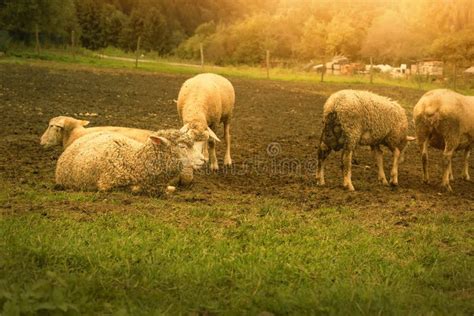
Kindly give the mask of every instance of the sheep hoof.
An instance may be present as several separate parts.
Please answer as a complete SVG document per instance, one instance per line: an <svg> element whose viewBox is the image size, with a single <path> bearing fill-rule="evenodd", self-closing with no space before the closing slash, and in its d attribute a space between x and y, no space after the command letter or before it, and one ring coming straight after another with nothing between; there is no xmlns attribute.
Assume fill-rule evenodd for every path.
<svg viewBox="0 0 474 316"><path fill-rule="evenodd" d="M451 193L453 192L452 188L449 183L444 183L443 186L447 191Z"/></svg>
<svg viewBox="0 0 474 316"><path fill-rule="evenodd" d="M345 187L344 188L348 190L350 192L354 192L355 190L354 186L351 184L347 184L343 186Z"/></svg>
<svg viewBox="0 0 474 316"><path fill-rule="evenodd" d="M390 181L390 185L394 187L398 186L398 182L396 182L392 180Z"/></svg>
<svg viewBox="0 0 474 316"><path fill-rule="evenodd" d="M166 194L171 194L175 192L176 191L176 187L174 186L167 186L166 191L165 190Z"/></svg>
<svg viewBox="0 0 474 316"><path fill-rule="evenodd" d="M379 181L382 185L387 186L389 185L388 181L384 178L379 178Z"/></svg>
<svg viewBox="0 0 474 316"><path fill-rule="evenodd" d="M231 165L232 167L232 160L229 160L224 162L224 166L230 167Z"/></svg>
<svg viewBox="0 0 474 316"><path fill-rule="evenodd" d="M142 188L138 185L133 185L135 186L131 186L131 192L134 193L138 193L142 191Z"/></svg>
<svg viewBox="0 0 474 316"><path fill-rule="evenodd" d="M462 179L466 181L470 181L471 179L470 180L470 175L468 174L466 174L462 176Z"/></svg>
<svg viewBox="0 0 474 316"><path fill-rule="evenodd" d="M212 163L210 167L211 171L218 171L219 169L219 167L217 163L213 164Z"/></svg>

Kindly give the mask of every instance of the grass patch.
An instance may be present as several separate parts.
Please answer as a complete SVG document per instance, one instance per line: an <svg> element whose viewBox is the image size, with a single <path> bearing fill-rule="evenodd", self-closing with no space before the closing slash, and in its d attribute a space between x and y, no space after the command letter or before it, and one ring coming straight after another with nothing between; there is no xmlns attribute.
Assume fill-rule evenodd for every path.
<svg viewBox="0 0 474 316"><path fill-rule="evenodd" d="M30 201L43 207L37 211L0 213L0 303L5 314L51 312L89 314L117 313L137 315L179 313L257 314L264 311L280 314L469 314L473 312L472 214L462 219L450 214L431 213L419 217L416 223L405 228L386 224L384 216L375 217L368 221L357 213L345 208L325 208L303 211L290 202L268 198L242 198L231 203L224 200L211 206L203 202L188 203L186 197L165 200L115 193L110 196L87 193L54 192L44 189L33 195L28 187L20 187L15 198L18 203ZM122 201L129 200L125 209L117 210L118 203L108 204L110 200Z"/></svg>
<svg viewBox="0 0 474 316"><path fill-rule="evenodd" d="M11 50L8 57L0 59L0 62L19 63L23 63L33 60L52 61L60 63L73 64L101 68L124 69L135 69L135 64L134 60L121 60L102 58L96 53L83 49L75 56L69 51L54 49L43 50L40 55L36 54L33 50L23 49L21 50ZM140 61L138 69L145 71L161 73L180 74L192 75L204 72L214 72L225 76L256 79L266 79L266 70L262 68L246 66L230 66L222 67L207 65L203 68L193 64L188 61L172 61L153 55L147 56L151 62ZM429 90L437 88L445 88L445 85L431 82L418 82L414 80L398 79L390 78L384 75L379 75L375 74L373 82L373 85L380 86L392 86L424 90ZM272 68L270 72L270 76L272 80L316 83L320 83L320 74L304 72L295 69L279 68ZM343 85L352 84L356 85L361 84L365 85L369 83L369 77L364 75L344 76L339 76L326 74L324 81L328 84L339 84ZM123 52L113 48L106 48L98 53L121 58L134 58L133 54ZM457 90L462 93L472 95L474 91L471 87L465 86Z"/></svg>

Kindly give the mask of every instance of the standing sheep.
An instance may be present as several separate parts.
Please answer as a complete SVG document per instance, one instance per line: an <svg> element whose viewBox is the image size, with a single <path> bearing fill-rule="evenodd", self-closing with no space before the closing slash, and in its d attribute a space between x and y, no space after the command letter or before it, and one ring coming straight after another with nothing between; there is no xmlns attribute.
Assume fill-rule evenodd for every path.
<svg viewBox="0 0 474 316"><path fill-rule="evenodd" d="M144 143L153 132L148 130L139 129L122 127L108 126L85 128L89 123L89 121L76 119L71 117L63 116L53 117L49 122L49 126L41 137L40 144L46 148L53 146L62 145L64 149L73 143L77 139L87 134L103 131L116 132L122 134L139 142Z"/></svg>
<svg viewBox="0 0 474 316"><path fill-rule="evenodd" d="M384 185L388 185L383 166L383 153L380 146L383 145L389 148L393 154L393 163L390 182L394 186L398 185L398 168L400 157L406 146L408 141L415 138L407 136L408 121L405 112L399 104L387 98L367 91L347 90L341 90L331 95L324 105L323 118L323 127L320 144L317 151L318 162L316 176L319 185L325 185L324 172L324 162L332 150L337 151L343 149L342 157L343 185L350 191L354 191L351 179L351 165L352 155L357 145L367 145L371 147L378 167L378 178Z"/></svg>
<svg viewBox="0 0 474 316"><path fill-rule="evenodd" d="M415 126L418 142L422 155L423 177L424 182L428 182L429 178L428 173L428 145L435 148L443 150L443 173L442 184L448 191L452 191L449 181L453 179L452 166L452 156L455 150L464 150L464 162L462 178L466 180L470 180L469 171L469 162L470 150L474 143L474 96L465 96L450 90L444 89L437 89L425 93L414 107L413 112Z"/></svg>
<svg viewBox="0 0 474 316"><path fill-rule="evenodd" d="M215 142L219 140L214 131L220 123L224 123L224 136L226 144L226 149L224 165L229 166L232 164L230 149L231 142L230 129L230 123L233 111L235 99L235 93L232 84L225 78L219 75L208 73L204 73L196 76L185 81L181 88L178 96L177 105L178 114L183 123L182 131L190 134L197 143L196 146L204 151L205 160L210 158L211 170L219 170L215 149ZM210 155L208 151L209 146Z"/></svg>
<svg viewBox="0 0 474 316"><path fill-rule="evenodd" d="M97 190L104 191L116 188L125 187L130 188L134 191L159 191L183 171L194 168L198 168L203 162L202 152L197 152L193 147L193 141L190 136L177 130L163 130L150 135L148 140L143 144L118 133L108 132L100 132L83 136L68 147L59 158L56 169L56 183L66 188L85 190Z"/></svg>

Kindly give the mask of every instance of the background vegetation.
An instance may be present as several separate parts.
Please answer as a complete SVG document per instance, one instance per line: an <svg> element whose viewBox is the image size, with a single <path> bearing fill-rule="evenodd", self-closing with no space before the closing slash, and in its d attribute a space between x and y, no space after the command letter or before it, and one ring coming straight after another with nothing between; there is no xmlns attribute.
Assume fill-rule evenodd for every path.
<svg viewBox="0 0 474 316"><path fill-rule="evenodd" d="M43 45L69 45L73 30L83 47L94 50L112 46L128 51L134 50L138 37L142 37L141 47L146 51L154 51L163 56L175 55L184 58L198 58L200 43L204 45L206 60L219 64L257 64L263 60L267 49L271 51L273 58L284 60L322 60L342 53L352 60L366 60L371 56L379 63L408 63L426 57L434 57L450 62L469 64L474 58L474 2L467 0L429 0L409 1L361 0L357 1L273 0L202 0L198 1L178 0L0 0L0 27L3 31L0 41L6 47L6 41L34 45L36 29Z"/></svg>

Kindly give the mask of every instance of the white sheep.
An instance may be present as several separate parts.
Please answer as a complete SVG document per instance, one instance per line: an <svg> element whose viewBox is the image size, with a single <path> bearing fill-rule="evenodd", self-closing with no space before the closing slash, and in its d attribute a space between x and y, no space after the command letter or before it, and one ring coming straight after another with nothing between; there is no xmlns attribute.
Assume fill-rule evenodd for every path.
<svg viewBox="0 0 474 316"><path fill-rule="evenodd" d="M351 191L355 191L351 179L351 169L352 155L357 145L367 145L371 147L378 167L378 178L384 185L388 185L383 166L383 153L381 149L381 144L387 147L393 152L393 163L390 182L394 186L398 185L398 168L400 157L409 141L415 138L407 136L408 121L404 110L399 104L387 98L367 91L347 90L341 90L331 95L325 103L323 113L323 126L320 143L317 152L318 159L316 176L319 185L325 185L324 172L324 162L332 150L337 151L343 149L342 158L343 182L344 187Z"/></svg>
<svg viewBox="0 0 474 316"><path fill-rule="evenodd" d="M65 188L83 190L96 190L105 191L117 188L128 188L133 191L160 192L174 179L184 171L200 167L204 161L202 154L193 148L194 142L190 136L177 130L164 130L153 133L144 144L120 134L112 132L101 132L85 135L74 142L63 152L58 161L56 169L56 183Z"/></svg>
<svg viewBox="0 0 474 316"><path fill-rule="evenodd" d="M235 99L235 93L232 84L225 78L219 75L208 73L198 75L185 81L179 92L177 103L177 107L178 113L183 124L182 131L187 132L195 139L197 147L203 148L205 159L210 159L210 164L211 170L219 170L215 149L215 141L220 141L213 131L220 123L224 123L224 136L226 144L226 149L224 165L228 166L232 164L230 148L231 143L230 128L230 122L232 117Z"/></svg>
<svg viewBox="0 0 474 316"><path fill-rule="evenodd" d="M436 89L428 92L418 101L413 110L413 116L418 142L422 155L423 177L424 182L428 182L429 178L428 173L428 145L435 148L443 150L443 173L442 184L448 191L452 191L449 181L453 179L452 166L452 156L455 150L464 150L464 162L462 178L466 180L470 180L469 169L469 162L470 150L474 143L474 96L465 96L447 89Z"/></svg>
<svg viewBox="0 0 474 316"><path fill-rule="evenodd" d="M77 139L87 134L100 132L101 131L117 132L133 139L139 142L144 143L153 132L148 130L132 128L109 126L104 126L88 128L84 128L89 124L89 121L76 119L68 116L59 116L51 119L47 128L40 140L40 144L46 148L48 147L62 145L64 149L73 143Z"/></svg>

